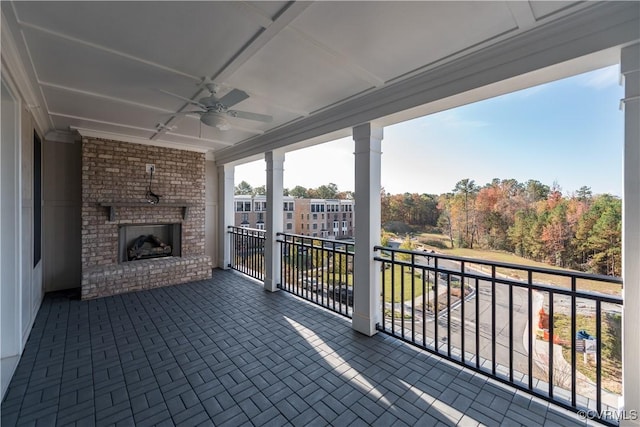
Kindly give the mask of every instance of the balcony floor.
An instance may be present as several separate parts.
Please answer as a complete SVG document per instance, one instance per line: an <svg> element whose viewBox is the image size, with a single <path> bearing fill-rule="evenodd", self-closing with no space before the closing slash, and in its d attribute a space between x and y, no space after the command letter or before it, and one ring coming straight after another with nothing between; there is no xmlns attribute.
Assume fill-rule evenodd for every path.
<svg viewBox="0 0 640 427"><path fill-rule="evenodd" d="M216 270L210 280L88 301L73 299L69 293L47 294L1 409L1 425L139 425L273 425L418 425L425 426L448 425L586 425L573 414L382 334L368 338L351 330L351 322L283 292L267 293L257 284L234 272Z"/></svg>

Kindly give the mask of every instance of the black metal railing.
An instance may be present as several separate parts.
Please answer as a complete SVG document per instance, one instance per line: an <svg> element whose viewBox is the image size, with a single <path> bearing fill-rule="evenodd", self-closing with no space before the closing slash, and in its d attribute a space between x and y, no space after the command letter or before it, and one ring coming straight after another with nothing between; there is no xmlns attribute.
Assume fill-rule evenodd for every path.
<svg viewBox="0 0 640 427"><path fill-rule="evenodd" d="M265 231L263 230L229 226L228 229L230 240L230 262L229 267L256 279L264 280L265 270L264 254L265 242Z"/></svg>
<svg viewBox="0 0 640 427"><path fill-rule="evenodd" d="M622 305L620 278L545 268L539 268L442 255L431 252L410 251L377 246L375 260L380 263L382 272L382 322L379 326L380 330L459 364L573 411L590 410L589 417L610 425L617 425L618 401L622 385L621 341Z"/></svg>
<svg viewBox="0 0 640 427"><path fill-rule="evenodd" d="M352 317L353 297L353 257L354 243L292 234L278 233L278 240L281 246L281 279L280 288L297 296L348 317Z"/></svg>

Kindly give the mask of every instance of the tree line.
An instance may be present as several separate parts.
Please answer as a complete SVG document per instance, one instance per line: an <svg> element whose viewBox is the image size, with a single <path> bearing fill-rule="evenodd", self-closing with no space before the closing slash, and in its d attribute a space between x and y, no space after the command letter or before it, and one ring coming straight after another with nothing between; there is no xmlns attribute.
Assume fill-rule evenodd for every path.
<svg viewBox="0 0 640 427"><path fill-rule="evenodd" d="M381 210L382 224L397 222L420 228L430 227L435 228L448 237L451 247L477 248L508 251L527 258L566 268L572 268L593 273L621 276L621 245L622 203L620 198L607 194L593 195L591 189L585 186L571 194L564 195L557 183L549 186L536 180L520 182L514 179L494 179L481 187L472 180L467 178L459 181L451 191L440 195L409 193L392 195L381 189ZM314 188L296 186L291 189L284 189L284 195L299 198L341 199L355 198L353 191L340 191L336 184L330 183ZM252 187L248 182L243 181L235 187L235 194L254 195L266 195L266 186Z"/></svg>
<svg viewBox="0 0 640 427"><path fill-rule="evenodd" d="M291 189L286 188L282 191L284 196L290 196L298 198L336 199L352 199L355 194L351 191L340 191L335 183L328 183L330 184L320 186L316 188L306 188L302 186L296 186ZM241 181L235 188L235 195L266 195L266 189L265 185L253 187L245 181Z"/></svg>
<svg viewBox="0 0 640 427"><path fill-rule="evenodd" d="M478 248L508 251L524 257L562 267L578 269L592 273L621 276L621 244L622 204L620 198L608 194L594 195L589 187L583 187L573 194L563 195L560 187L555 182L551 187L533 179L523 183L513 179L495 179L481 187L470 179L463 179L457 183L451 192L439 195L405 193L392 195L382 191L382 222L400 221L413 226L422 227L427 226L436 227L448 237L452 247Z"/></svg>

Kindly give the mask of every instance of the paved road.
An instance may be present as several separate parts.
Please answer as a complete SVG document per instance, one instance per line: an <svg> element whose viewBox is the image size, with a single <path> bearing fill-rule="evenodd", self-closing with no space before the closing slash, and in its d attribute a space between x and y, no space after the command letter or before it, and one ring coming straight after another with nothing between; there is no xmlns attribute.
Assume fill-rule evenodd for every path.
<svg viewBox="0 0 640 427"><path fill-rule="evenodd" d="M446 312L441 312L437 320L440 351L448 352L449 344L453 353L459 354L462 344L462 321L464 317L464 343L468 361L476 351L476 331L478 332L480 355L482 359L492 360L493 325L492 320L492 289L490 280L473 280L467 284L476 290L475 294L453 308L449 317ZM510 341L513 355L513 370L528 373L528 352L523 343L523 335L528 323L528 294L526 289L514 288L512 298L512 326L510 331L509 320L509 286L496 284L495 289L495 331L496 353L495 359L498 364L509 367ZM422 341L423 321L421 310L416 310L415 320L404 319L405 336L411 338L411 326L414 325L417 340ZM427 341L435 339L435 322L433 316L427 316L424 325ZM438 268L460 271L460 263L439 259ZM439 278L439 295L446 293L446 280ZM396 331L401 331L403 324L402 319L395 319ZM415 260L420 264L433 266L433 260L426 260ZM450 324L450 342L446 331ZM409 309L405 311L405 315L410 313ZM476 312L476 304L478 308L478 316ZM396 310L400 309L396 304ZM479 275L483 274L475 271Z"/></svg>

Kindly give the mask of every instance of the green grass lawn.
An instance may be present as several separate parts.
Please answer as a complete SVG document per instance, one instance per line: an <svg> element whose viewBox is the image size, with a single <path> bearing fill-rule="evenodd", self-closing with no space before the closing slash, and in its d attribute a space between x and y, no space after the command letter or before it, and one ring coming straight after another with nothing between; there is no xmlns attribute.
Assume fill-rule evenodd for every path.
<svg viewBox="0 0 640 427"><path fill-rule="evenodd" d="M383 280L385 302L391 302L392 300L397 303L404 301L408 301L423 294L422 276L417 269L413 275L410 268L397 265L392 269L390 268L385 270ZM348 286L353 286L353 273L342 273L334 272L329 269L308 269L301 272L295 268L285 268L285 278L292 281L301 280L303 284L305 278L317 279L325 285L336 285L345 284ZM404 290L401 282L404 276ZM413 294L411 286L413 281L414 285ZM428 289L432 286L427 282ZM392 278L394 284L392 293Z"/></svg>
<svg viewBox="0 0 640 427"><path fill-rule="evenodd" d="M393 269L389 268L384 270L383 285L384 302L389 302L393 301L397 303L404 301L409 301L423 294L423 285L422 276L416 268L414 275L410 268L404 267L396 264ZM404 290L401 283L404 277ZM412 294L412 279L414 288ZM427 290L431 285L427 283ZM392 291L392 279L393 281L393 294Z"/></svg>
<svg viewBox="0 0 640 427"><path fill-rule="evenodd" d="M602 382L603 388L618 394L622 393L622 362L620 356L620 348L613 349L616 344L615 337L621 335L621 327L619 321L608 321L609 317L603 316L602 329ZM554 333L562 339L570 342L571 338L571 320L570 316L555 313L554 316ZM591 354L587 359L587 363L584 362L583 353L576 353L576 368L591 380L596 383L596 366L595 357ZM595 315L576 315L576 330L587 330L590 334L595 335ZM570 345L563 345L563 354L566 361L571 363L571 350Z"/></svg>

